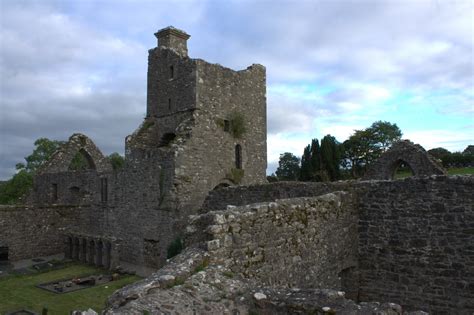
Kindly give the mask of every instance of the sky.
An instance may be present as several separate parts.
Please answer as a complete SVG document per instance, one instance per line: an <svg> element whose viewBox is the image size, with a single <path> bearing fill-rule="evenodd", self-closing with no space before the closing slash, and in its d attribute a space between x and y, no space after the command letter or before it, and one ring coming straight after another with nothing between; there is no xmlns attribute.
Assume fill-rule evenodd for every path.
<svg viewBox="0 0 474 315"><path fill-rule="evenodd" d="M268 174L275 171L280 153L289 152L301 157L304 148L312 140L330 134L343 143L355 130L369 127L374 121L381 120L396 123L403 133L403 138L420 144L426 149L443 147L451 151L461 151L474 140L474 1L438 0L359 1L355 0L298 1L262 0L247 1L189 0L171 1L77 0L48 1L0 0L0 179L7 179L14 174L16 165L32 152L35 140L42 137L66 141L74 132L88 134L105 154L115 152L124 153L124 138L135 130L144 118L146 109L146 78L148 49L156 47L155 31L170 25L184 30L192 36L188 41L189 56L240 70L256 62L267 68Z"/></svg>

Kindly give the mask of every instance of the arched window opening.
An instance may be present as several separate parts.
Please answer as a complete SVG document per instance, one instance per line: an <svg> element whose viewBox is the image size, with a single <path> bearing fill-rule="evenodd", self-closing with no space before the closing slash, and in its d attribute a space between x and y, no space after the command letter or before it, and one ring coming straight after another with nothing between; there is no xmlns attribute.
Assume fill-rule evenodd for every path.
<svg viewBox="0 0 474 315"><path fill-rule="evenodd" d="M238 169L242 169L242 149L240 144L237 144L235 147L235 167Z"/></svg>
<svg viewBox="0 0 474 315"><path fill-rule="evenodd" d="M70 171L74 171L95 170L96 168L95 164L92 158L84 149L80 149L76 154L72 160L68 168Z"/></svg>
<svg viewBox="0 0 474 315"><path fill-rule="evenodd" d="M159 147L166 146L167 146L176 138L176 134L172 133L165 133L162 137L160 142Z"/></svg>
<svg viewBox="0 0 474 315"><path fill-rule="evenodd" d="M414 176L414 173L410 165L406 162L402 160L397 160L394 164L392 179L401 179L409 177Z"/></svg>

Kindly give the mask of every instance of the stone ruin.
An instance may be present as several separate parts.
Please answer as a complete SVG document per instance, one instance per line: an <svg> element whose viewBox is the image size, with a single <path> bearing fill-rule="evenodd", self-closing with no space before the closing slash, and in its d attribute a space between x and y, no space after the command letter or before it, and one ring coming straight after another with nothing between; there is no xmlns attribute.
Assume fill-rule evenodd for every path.
<svg viewBox="0 0 474 315"><path fill-rule="evenodd" d="M308 183L294 182L266 183L266 88L265 67L256 65L237 71L188 57L187 42L189 35L170 26L157 32L158 47L149 50L147 109L145 120L125 141L125 164L122 170L113 170L110 163L87 136L75 133L44 166L34 179L34 186L22 205L0 207L0 240L3 257L11 261L60 253L69 258L109 269L120 267L149 277L118 291L109 298L106 314L179 313L278 314L400 314L417 310L438 314L471 314L474 310L474 232L474 176L448 176L421 147L405 141L396 144L376 162L363 181L345 181L330 183ZM402 162L410 166L415 176L402 180L392 180L394 171ZM167 261L170 244L184 242L185 250L180 254ZM71 162L79 153L86 162L85 170L73 170Z"/></svg>
<svg viewBox="0 0 474 315"><path fill-rule="evenodd" d="M370 166L363 178L365 180L375 179L380 180L386 180L393 179L396 171L401 164L406 165L411 171L414 176L445 175L447 174L439 162L432 156L421 146L413 143L408 140L404 140L395 143L377 160Z"/></svg>

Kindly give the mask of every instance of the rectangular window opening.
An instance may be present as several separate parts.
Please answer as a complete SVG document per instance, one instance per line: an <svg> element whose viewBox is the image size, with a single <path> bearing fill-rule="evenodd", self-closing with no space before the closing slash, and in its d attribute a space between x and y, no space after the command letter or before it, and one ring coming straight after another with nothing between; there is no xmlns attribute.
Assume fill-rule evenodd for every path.
<svg viewBox="0 0 474 315"><path fill-rule="evenodd" d="M58 199L58 184L54 183L52 185L52 195L53 201L57 201Z"/></svg>
<svg viewBox="0 0 474 315"><path fill-rule="evenodd" d="M170 112L172 109L172 101L170 97L168 100L168 108Z"/></svg>
<svg viewBox="0 0 474 315"><path fill-rule="evenodd" d="M101 178L101 201L105 203L106 202L108 201L108 187L107 178Z"/></svg>
<svg viewBox="0 0 474 315"><path fill-rule="evenodd" d="M170 77L170 79L173 79L174 77L174 67L172 64L170 67L170 73L169 71Z"/></svg>
<svg viewBox="0 0 474 315"><path fill-rule="evenodd" d="M226 132L230 132L230 121L228 120L224 120L224 131Z"/></svg>

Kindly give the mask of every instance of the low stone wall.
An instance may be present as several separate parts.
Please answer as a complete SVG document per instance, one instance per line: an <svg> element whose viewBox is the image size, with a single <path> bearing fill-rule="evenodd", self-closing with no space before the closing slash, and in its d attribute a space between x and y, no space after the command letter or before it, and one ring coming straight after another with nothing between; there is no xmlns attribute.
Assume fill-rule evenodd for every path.
<svg viewBox="0 0 474 315"><path fill-rule="evenodd" d="M9 260L13 261L30 258L38 256L44 256L56 254L64 252L64 233L66 228L79 223L82 211L87 211L89 207L63 206L35 207L23 206L8 206L2 205L0 208L0 238L2 245L8 247Z"/></svg>
<svg viewBox="0 0 474 315"><path fill-rule="evenodd" d="M412 178L394 181L377 181L361 183L362 188L358 194L359 200L359 247L360 301L387 300L400 304L409 309L422 309L434 314L473 314L474 310L474 176L433 176L422 178Z"/></svg>
<svg viewBox="0 0 474 315"><path fill-rule="evenodd" d="M357 260L357 215L350 193L338 192L318 197L278 200L274 202L257 204L241 207L230 207L226 210L210 212L192 217L191 222L187 229L186 244L205 244L215 260L236 272L248 278L257 279L261 285L309 288L322 288L341 289L340 272L348 268L355 267Z"/></svg>
<svg viewBox="0 0 474 315"><path fill-rule="evenodd" d="M317 196L336 191L348 191L352 187L353 181L343 181L339 182L330 182L326 183L316 182L279 182L266 184L247 186L238 186L218 189L210 191L203 204L201 212L226 209L227 205L231 205L238 206L261 202L267 202L282 199Z"/></svg>

